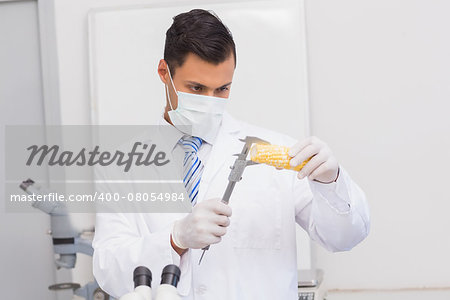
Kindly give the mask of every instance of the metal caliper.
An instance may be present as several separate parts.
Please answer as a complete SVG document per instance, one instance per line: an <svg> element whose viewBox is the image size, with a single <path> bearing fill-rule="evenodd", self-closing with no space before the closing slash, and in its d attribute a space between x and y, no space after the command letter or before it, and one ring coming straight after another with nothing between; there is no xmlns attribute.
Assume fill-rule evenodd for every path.
<svg viewBox="0 0 450 300"><path fill-rule="evenodd" d="M270 143L262 139L252 136L248 136L244 139L239 139L240 141L245 143L242 150L240 154L234 154L237 158L232 166L230 167L231 171L228 178L228 184L221 201L226 204L228 204L233 190L237 182L238 182L242 179L242 175L246 167L251 165L260 164L251 160L247 160L247 156L253 143L266 144L270 144ZM202 248L203 252L199 260L199 264L200 264L205 253L209 249L210 245Z"/></svg>

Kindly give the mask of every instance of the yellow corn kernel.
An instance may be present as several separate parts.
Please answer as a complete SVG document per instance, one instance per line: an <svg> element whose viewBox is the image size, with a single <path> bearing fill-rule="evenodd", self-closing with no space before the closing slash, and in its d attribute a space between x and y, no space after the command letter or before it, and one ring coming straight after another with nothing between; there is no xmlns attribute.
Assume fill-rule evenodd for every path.
<svg viewBox="0 0 450 300"><path fill-rule="evenodd" d="M309 158L299 165L293 168L289 163L291 158L288 153L290 148L285 146L274 145L268 144L253 144L250 150L250 159L255 162L259 163L263 163L269 165L279 168L287 169L291 170L300 171L306 164L311 158Z"/></svg>

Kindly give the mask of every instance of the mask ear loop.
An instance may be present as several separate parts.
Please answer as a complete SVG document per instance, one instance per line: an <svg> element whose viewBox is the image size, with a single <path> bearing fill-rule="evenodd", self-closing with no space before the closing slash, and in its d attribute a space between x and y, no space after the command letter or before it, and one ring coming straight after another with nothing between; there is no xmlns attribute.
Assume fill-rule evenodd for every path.
<svg viewBox="0 0 450 300"><path fill-rule="evenodd" d="M170 70L170 69L167 63L165 64L167 64L167 68L169 75L170 80L176 94L178 94L178 93L174 85ZM168 85L164 85L166 86L167 97L168 95L169 100L169 104L171 108L172 111L173 109L171 102L170 96L168 88Z"/></svg>
<svg viewBox="0 0 450 300"><path fill-rule="evenodd" d="M173 109L171 102L170 96L167 84L165 86L167 95L169 102L169 104L172 111Z"/></svg>

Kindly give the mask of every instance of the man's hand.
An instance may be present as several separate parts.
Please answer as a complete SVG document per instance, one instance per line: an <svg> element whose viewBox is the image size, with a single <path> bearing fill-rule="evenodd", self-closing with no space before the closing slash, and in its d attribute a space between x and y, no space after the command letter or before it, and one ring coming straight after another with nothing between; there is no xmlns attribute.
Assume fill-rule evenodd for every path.
<svg viewBox="0 0 450 300"><path fill-rule="evenodd" d="M221 237L225 235L230 222L229 218L232 214L231 207L221 202L221 199L216 198L202 201L194 206L192 212L182 219L175 222L172 232L172 238L173 242L178 248L185 249L189 248L196 249L200 249L208 245L218 243L221 241Z"/></svg>
<svg viewBox="0 0 450 300"><path fill-rule="evenodd" d="M323 183L330 183L337 180L339 173L339 165L328 145L316 137L312 136L305 139L297 143L290 148L289 154L292 158L290 161L291 166L296 166L311 157L311 159L299 172L297 176L300 179L307 177L311 180L314 180Z"/></svg>

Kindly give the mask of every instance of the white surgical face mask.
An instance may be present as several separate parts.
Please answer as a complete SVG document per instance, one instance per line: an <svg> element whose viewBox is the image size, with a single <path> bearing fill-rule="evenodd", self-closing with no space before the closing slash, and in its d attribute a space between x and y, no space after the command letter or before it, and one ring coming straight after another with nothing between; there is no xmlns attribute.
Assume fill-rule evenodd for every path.
<svg viewBox="0 0 450 300"><path fill-rule="evenodd" d="M173 87L178 97L178 107L174 110L172 106L168 87L166 84L166 89L171 109L168 114L174 126L184 133L199 137L209 143L213 143L221 125L223 114L224 113L228 102L227 98L213 97L176 91L169 68L169 76ZM186 128L192 127L192 132L186 132Z"/></svg>

